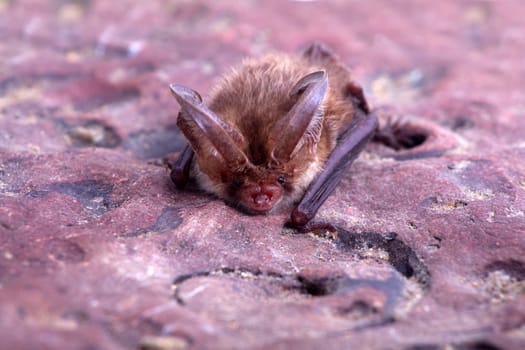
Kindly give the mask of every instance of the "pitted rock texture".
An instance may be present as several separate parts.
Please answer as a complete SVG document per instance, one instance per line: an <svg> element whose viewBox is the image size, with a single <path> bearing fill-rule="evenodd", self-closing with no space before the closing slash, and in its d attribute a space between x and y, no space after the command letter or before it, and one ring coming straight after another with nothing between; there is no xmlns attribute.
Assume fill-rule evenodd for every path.
<svg viewBox="0 0 525 350"><path fill-rule="evenodd" d="M523 62L525 28L521 1L456 1L421 3L406 0L301 2L297 1L70 1L0 0L0 348L14 349L525 349L525 66ZM384 126L400 122L395 134L402 146L396 150L379 141L369 145L318 213L316 220L333 225L338 232L301 234L284 226L289 214L286 210L267 216L247 216L200 192L176 190L169 180L163 159L176 159L185 142L174 125L179 108L168 92L168 83L178 82L205 94L221 74L243 58L275 50L294 52L314 41L328 44L352 70Z"/></svg>

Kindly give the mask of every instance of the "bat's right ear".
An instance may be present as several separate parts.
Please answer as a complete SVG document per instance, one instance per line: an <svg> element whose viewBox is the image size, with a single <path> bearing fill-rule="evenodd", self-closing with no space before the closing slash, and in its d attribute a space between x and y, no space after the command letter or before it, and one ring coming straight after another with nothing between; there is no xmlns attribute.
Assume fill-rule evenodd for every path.
<svg viewBox="0 0 525 350"><path fill-rule="evenodd" d="M175 84L170 84L171 91L181 107L181 112L177 121L177 125L186 137L197 154L202 156L208 154L206 150L206 145L211 145L221 156L228 164L241 166L249 161L242 150L244 139L238 131L226 123L205 105L201 97L196 91L181 85Z"/></svg>

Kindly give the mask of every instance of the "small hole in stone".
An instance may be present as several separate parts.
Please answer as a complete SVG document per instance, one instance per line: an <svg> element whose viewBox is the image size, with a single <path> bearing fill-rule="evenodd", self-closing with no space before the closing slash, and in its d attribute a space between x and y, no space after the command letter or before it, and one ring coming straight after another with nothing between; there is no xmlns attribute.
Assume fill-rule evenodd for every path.
<svg viewBox="0 0 525 350"><path fill-rule="evenodd" d="M414 271L411 265L407 264L405 267L404 271L404 275L408 278L412 277L414 275Z"/></svg>
<svg viewBox="0 0 525 350"><path fill-rule="evenodd" d="M346 306L342 306L337 309L338 314L342 316L353 317L357 319L365 317L371 314L374 314L378 312L378 309L375 307L362 300L358 300L350 305Z"/></svg>
<svg viewBox="0 0 525 350"><path fill-rule="evenodd" d="M304 293L313 296L323 296L332 294L337 288L339 278L316 278L312 279L304 276L298 276L298 280L301 284L301 288Z"/></svg>
<svg viewBox="0 0 525 350"><path fill-rule="evenodd" d="M455 348L459 350L500 350L500 348L489 343L484 341L477 341L479 342L458 344Z"/></svg>
<svg viewBox="0 0 525 350"><path fill-rule="evenodd" d="M427 137L427 135L422 133L409 133L409 132L404 135L404 138L400 138L400 140L399 140L401 144L404 148L412 148L420 145L426 141Z"/></svg>
<svg viewBox="0 0 525 350"><path fill-rule="evenodd" d="M460 116L462 115L453 117L447 125L453 130L458 130L471 128L475 125L473 121L466 116Z"/></svg>
<svg viewBox="0 0 525 350"><path fill-rule="evenodd" d="M485 274L487 275L493 272L498 271L502 271L514 278L520 281L525 280L525 263L522 262L515 259L511 259L507 260L501 260L495 261L491 263L485 267Z"/></svg>
<svg viewBox="0 0 525 350"><path fill-rule="evenodd" d="M87 120L86 122L80 125L73 125L67 126L67 134L74 146L81 147L90 147L115 148L121 143L121 139L115 129L97 120Z"/></svg>

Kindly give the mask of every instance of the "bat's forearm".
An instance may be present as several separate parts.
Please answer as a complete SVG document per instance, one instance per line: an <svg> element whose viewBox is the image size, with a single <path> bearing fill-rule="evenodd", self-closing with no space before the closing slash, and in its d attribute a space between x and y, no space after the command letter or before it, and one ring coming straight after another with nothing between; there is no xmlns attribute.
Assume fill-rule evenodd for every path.
<svg viewBox="0 0 525 350"><path fill-rule="evenodd" d="M309 187L298 205L296 206L291 215L291 221L294 226L301 227L307 224L315 215L317 211L334 189L340 181L345 171L352 163L363 149L376 130L378 126L377 118L373 113L365 114L359 111L356 116L355 120L339 139L336 148L333 150L326 163L323 170Z"/></svg>

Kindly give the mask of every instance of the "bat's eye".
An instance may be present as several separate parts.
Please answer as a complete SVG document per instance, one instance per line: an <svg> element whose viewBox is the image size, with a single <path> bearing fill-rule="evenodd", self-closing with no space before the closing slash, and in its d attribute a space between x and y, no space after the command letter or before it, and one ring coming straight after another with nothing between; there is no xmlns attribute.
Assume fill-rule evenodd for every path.
<svg viewBox="0 0 525 350"><path fill-rule="evenodd" d="M281 177L280 175L277 179L277 182L282 185L286 183L286 181L285 177L281 175Z"/></svg>
<svg viewBox="0 0 525 350"><path fill-rule="evenodd" d="M241 180L237 178L238 179L234 179L232 183L232 187L236 189L237 189L241 188L242 184L242 181Z"/></svg>

